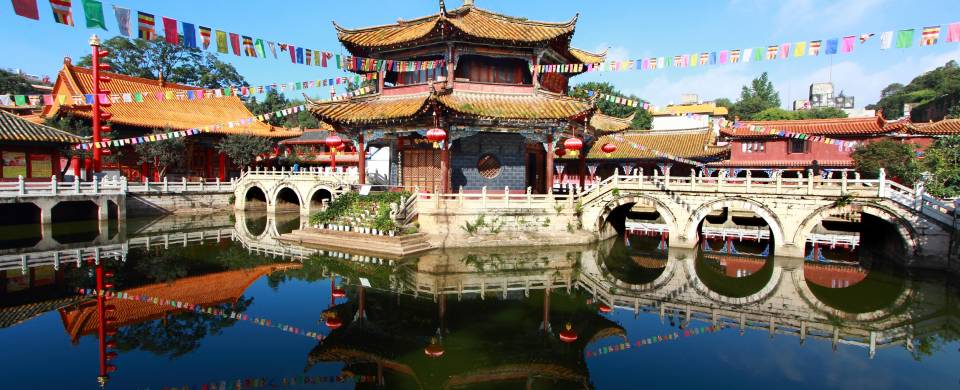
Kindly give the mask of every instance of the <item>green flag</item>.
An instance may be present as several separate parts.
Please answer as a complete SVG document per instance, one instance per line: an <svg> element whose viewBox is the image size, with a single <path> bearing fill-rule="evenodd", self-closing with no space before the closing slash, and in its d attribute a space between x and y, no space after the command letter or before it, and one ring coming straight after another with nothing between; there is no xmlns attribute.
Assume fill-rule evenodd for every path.
<svg viewBox="0 0 960 390"><path fill-rule="evenodd" d="M765 48L762 47L754 48L752 61L763 61L764 57Z"/></svg>
<svg viewBox="0 0 960 390"><path fill-rule="evenodd" d="M101 1L95 0L82 0L82 3L86 20L86 24L87 28L94 28L98 27L107 30Z"/></svg>
<svg viewBox="0 0 960 390"><path fill-rule="evenodd" d="M898 31L896 41L896 48L909 48L912 46L914 33L914 29L909 29L907 30L902 30Z"/></svg>
<svg viewBox="0 0 960 390"><path fill-rule="evenodd" d="M228 53L227 34L223 31L217 30L216 33L217 51L224 54Z"/></svg>
<svg viewBox="0 0 960 390"><path fill-rule="evenodd" d="M134 101L140 103L138 102L143 102L143 94L138 92L134 94Z"/></svg>
<svg viewBox="0 0 960 390"><path fill-rule="evenodd" d="M255 44L255 49L258 55L258 57L262 58L266 58L265 52L264 41L261 39L256 39Z"/></svg>
<svg viewBox="0 0 960 390"><path fill-rule="evenodd" d="M16 107L17 106L24 106L27 104L26 101L26 96L24 95L14 95L14 99Z"/></svg>

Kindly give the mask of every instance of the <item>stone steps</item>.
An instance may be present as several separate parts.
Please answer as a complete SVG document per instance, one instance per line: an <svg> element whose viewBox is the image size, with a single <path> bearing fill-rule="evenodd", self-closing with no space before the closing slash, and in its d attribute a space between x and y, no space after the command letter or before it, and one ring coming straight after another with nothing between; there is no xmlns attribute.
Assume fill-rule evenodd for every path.
<svg viewBox="0 0 960 390"><path fill-rule="evenodd" d="M396 259L430 250L434 247L428 242L426 233L419 233L401 236L379 236L354 232L347 232L316 228L304 228L282 235L279 239L283 241L306 246L337 250L352 253L368 255L374 255Z"/></svg>

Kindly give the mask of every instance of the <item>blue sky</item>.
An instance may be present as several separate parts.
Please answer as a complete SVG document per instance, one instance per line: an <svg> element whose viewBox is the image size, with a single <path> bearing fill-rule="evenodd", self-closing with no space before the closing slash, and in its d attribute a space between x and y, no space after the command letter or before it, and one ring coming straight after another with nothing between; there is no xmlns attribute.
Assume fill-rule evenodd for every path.
<svg viewBox="0 0 960 390"><path fill-rule="evenodd" d="M566 21L579 12L580 17L572 45L589 50L609 49L610 59L628 59L760 46L910 28L939 25L960 21L960 0L848 0L843 2L818 0L707 0L643 1L613 0L576 1L504 0L476 0L477 6L515 16L546 21ZM85 29L79 0L73 0L77 28L54 24L47 0L38 0L41 20L37 22L14 15L10 0L0 1L0 25L5 26L4 49L0 68L21 68L28 73L55 76L64 56L78 58L89 51L86 41L93 32L105 37L118 34L111 4L148 12L163 16L260 38L323 50L341 50L331 20L347 27L362 27L394 22L399 18L409 19L438 11L438 0L269 1L179 0L156 1L104 0L108 31ZM892 82L906 83L913 77L953 59L960 59L960 44L941 44L931 47L881 51L876 39L848 54L731 65L581 75L573 81L609 80L626 93L634 93L659 105L678 101L681 93L698 93L703 101L724 96L736 100L741 86L764 71L769 72L785 106L794 99L805 97L810 82L833 80L836 88L856 97L858 107L877 101L880 89ZM235 65L251 84L330 78L341 74L335 70L291 64L280 60L225 56L221 58ZM449 0L448 9L460 6L460 0Z"/></svg>

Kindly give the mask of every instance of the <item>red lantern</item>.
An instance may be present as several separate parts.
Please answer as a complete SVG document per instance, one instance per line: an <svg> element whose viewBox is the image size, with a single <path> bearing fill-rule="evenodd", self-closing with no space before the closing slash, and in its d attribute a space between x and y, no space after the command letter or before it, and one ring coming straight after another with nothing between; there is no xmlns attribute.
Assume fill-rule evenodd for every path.
<svg viewBox="0 0 960 390"><path fill-rule="evenodd" d="M557 148L554 152L557 157L562 157L566 154L566 150L562 148Z"/></svg>
<svg viewBox="0 0 960 390"><path fill-rule="evenodd" d="M444 354L445 350L441 344L439 344L437 338L433 337L430 344L426 348L425 346L424 352L426 356L434 358L442 356Z"/></svg>
<svg viewBox="0 0 960 390"><path fill-rule="evenodd" d="M612 312L612 308L609 306L603 303L600 303L599 306L599 311L602 313L608 313Z"/></svg>
<svg viewBox="0 0 960 390"><path fill-rule="evenodd" d="M334 150L344 144L343 143L342 139L338 136L334 134L333 134L325 138L325 145Z"/></svg>
<svg viewBox="0 0 960 390"><path fill-rule="evenodd" d="M559 332L559 336L560 340L566 343L570 343L574 342L579 338L576 332L572 330L572 326L569 322L565 324L565 329Z"/></svg>
<svg viewBox="0 0 960 390"><path fill-rule="evenodd" d="M439 128L432 128L427 131L426 137L429 141L433 143L434 148L440 148L440 144L446 139L447 134L443 129Z"/></svg>
<svg viewBox="0 0 960 390"><path fill-rule="evenodd" d="M341 298L346 296L346 292L342 289L338 288L334 288L332 291L332 296L335 298Z"/></svg>
<svg viewBox="0 0 960 390"><path fill-rule="evenodd" d="M609 157L611 153L615 152L618 148L614 145L609 143L605 143L601 148L601 150L605 153L607 157Z"/></svg>
<svg viewBox="0 0 960 390"><path fill-rule="evenodd" d="M578 138L569 138L564 141L564 149L569 150L572 156L576 156L578 152L583 148L583 141Z"/></svg>
<svg viewBox="0 0 960 390"><path fill-rule="evenodd" d="M342 326L342 322L336 314L335 312L330 312L325 320L325 324L329 329L334 330L339 328Z"/></svg>

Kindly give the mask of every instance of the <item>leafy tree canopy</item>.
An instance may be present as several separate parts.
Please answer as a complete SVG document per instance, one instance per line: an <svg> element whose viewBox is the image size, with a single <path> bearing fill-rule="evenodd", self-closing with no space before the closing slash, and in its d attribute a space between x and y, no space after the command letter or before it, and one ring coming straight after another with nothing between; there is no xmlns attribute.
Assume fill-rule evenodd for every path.
<svg viewBox="0 0 960 390"><path fill-rule="evenodd" d="M921 169L913 145L901 143L891 140L884 140L860 145L851 155L855 162L858 171L867 178L875 178L879 176L879 169L884 168L888 178L897 180L906 185L912 185L919 178Z"/></svg>
<svg viewBox="0 0 960 390"><path fill-rule="evenodd" d="M600 112L604 114L620 118L624 118L636 113L631 125L632 129L650 129L652 124L652 117L649 111L640 107L634 108L600 99L597 102L597 106ZM645 100L634 95L626 95L622 93L611 84L607 82L588 82L578 84L571 89L569 95L573 97L582 98L588 98L588 91L593 91L618 96L625 97L629 99L645 102Z"/></svg>
<svg viewBox="0 0 960 390"><path fill-rule="evenodd" d="M926 150L923 161L923 165L930 174L929 180L926 186L928 192L939 197L955 197L960 196L960 136L952 136L939 139Z"/></svg>
<svg viewBox="0 0 960 390"><path fill-rule="evenodd" d="M161 177L165 176L169 168L179 166L183 160L185 153L185 143L182 137L152 142L142 143L135 145L136 152L139 157L139 164L149 163L154 164L158 170ZM155 130L152 134L163 134L172 131L168 128L161 131Z"/></svg>
<svg viewBox="0 0 960 390"><path fill-rule="evenodd" d="M830 108L818 108L807 110L791 111L778 108L768 108L751 116L751 120L789 120L812 119L846 118L847 114L839 108L828 107Z"/></svg>
<svg viewBox="0 0 960 390"><path fill-rule="evenodd" d="M39 94L41 92L33 87L31 82L22 76L18 74L1 69L0 70L0 94L17 94L21 95L28 94Z"/></svg>
<svg viewBox="0 0 960 390"><path fill-rule="evenodd" d="M960 67L955 60L950 60L945 65L924 73L918 76L905 86L899 83L894 83L889 85L881 91L881 99L874 105L867 106L868 109L882 109L886 118L898 118L904 116L903 105L909 103L921 104L946 94L960 94Z"/></svg>
<svg viewBox="0 0 960 390"><path fill-rule="evenodd" d="M257 156L271 151L273 143L269 138L253 136L254 135L229 135L216 144L216 148L223 153L233 161L241 168L245 168L250 166L254 163Z"/></svg>
<svg viewBox="0 0 960 390"><path fill-rule="evenodd" d="M103 42L102 47L110 51L110 55L104 58L103 62L111 65L113 72L136 77L157 79L162 76L165 81L206 88L220 88L230 86L249 86L233 65L220 61L213 53L206 53L197 48L189 48L168 43L161 39L150 41L138 39L131 40L118 35ZM78 61L79 66L92 66L92 58L87 54Z"/></svg>
<svg viewBox="0 0 960 390"><path fill-rule="evenodd" d="M735 118L738 117L742 120L757 119L753 117L765 110L775 108L779 108L781 103L778 92L775 89L766 72L764 72L759 77L754 79L749 86L743 86L739 100L730 107L730 115Z"/></svg>
<svg viewBox="0 0 960 390"><path fill-rule="evenodd" d="M302 100L289 100L283 95L273 90L266 93L262 102L255 97L246 103L247 108L255 115L259 115L274 112L296 105L304 103ZM296 127L306 129L319 128L319 121L308 111L301 111L293 115L289 115L282 117L273 117L267 122L274 126L282 126L288 128L292 128Z"/></svg>

